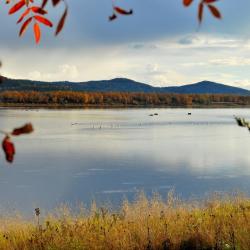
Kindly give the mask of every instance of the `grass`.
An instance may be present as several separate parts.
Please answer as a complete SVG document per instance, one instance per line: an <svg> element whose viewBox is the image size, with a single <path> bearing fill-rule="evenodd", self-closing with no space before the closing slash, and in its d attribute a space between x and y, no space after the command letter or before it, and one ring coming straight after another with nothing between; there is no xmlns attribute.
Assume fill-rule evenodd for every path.
<svg viewBox="0 0 250 250"><path fill-rule="evenodd" d="M33 221L24 220L19 216L7 216L0 218L0 249L6 249L11 250L18 249L49 249L51 250L62 249L68 250L73 249L105 249L109 250L124 249L129 249L138 250L142 249L151 250L155 249L164 250L176 249L194 250L198 249L209 250L235 249L250 250L250 199L241 195L230 196L226 194L222 197L218 195L214 195L206 200L201 201L183 202L174 197L173 193L169 193L168 198L165 202L156 194L150 201L142 194L138 194L138 198L132 203L125 201L118 212L112 212L112 209L104 208L97 208L94 203L89 210L82 208L76 213L72 212L69 208L65 207L56 210L52 213L42 217L38 224L38 220L39 215L35 217Z"/></svg>

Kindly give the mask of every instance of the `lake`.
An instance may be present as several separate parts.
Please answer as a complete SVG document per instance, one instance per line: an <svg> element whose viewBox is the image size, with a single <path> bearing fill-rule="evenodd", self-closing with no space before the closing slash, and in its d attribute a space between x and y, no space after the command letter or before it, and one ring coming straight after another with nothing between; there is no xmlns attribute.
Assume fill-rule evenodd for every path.
<svg viewBox="0 0 250 250"><path fill-rule="evenodd" d="M89 205L94 198L99 205L108 202L115 207L119 205L125 196L132 201L139 190L143 190L149 197L154 192L159 192L164 198L170 190L174 189L176 194L183 199L188 199L193 197L200 198L212 192L230 192L238 189L250 195L250 132L245 128L238 127L232 115L238 115L250 120L250 109L108 109L58 110L34 109L30 110L18 109L0 109L0 128L5 130L20 126L27 122L34 123L35 133L14 138L17 153L13 164L6 164L2 150L0 154L0 203L1 209L16 209L25 213L32 213L35 207L50 210L62 203L74 205L80 202ZM186 115L189 111L193 115ZM154 113L159 115L148 116Z"/></svg>

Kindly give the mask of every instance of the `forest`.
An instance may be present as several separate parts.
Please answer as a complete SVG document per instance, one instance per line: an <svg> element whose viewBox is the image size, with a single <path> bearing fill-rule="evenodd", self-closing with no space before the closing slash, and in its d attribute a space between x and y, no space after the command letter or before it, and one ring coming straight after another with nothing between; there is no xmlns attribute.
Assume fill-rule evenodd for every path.
<svg viewBox="0 0 250 250"><path fill-rule="evenodd" d="M245 96L221 94L173 94L151 93L137 93L111 92L107 93L101 92L84 92L62 91L41 92L31 91L22 92L16 91L5 91L0 93L0 105L4 106L16 104L16 105L25 106L39 105L44 106L65 106L69 105L78 106L162 106L166 107L168 106L172 107L195 106L211 106L215 105L222 106L245 106L250 105L250 96Z"/></svg>

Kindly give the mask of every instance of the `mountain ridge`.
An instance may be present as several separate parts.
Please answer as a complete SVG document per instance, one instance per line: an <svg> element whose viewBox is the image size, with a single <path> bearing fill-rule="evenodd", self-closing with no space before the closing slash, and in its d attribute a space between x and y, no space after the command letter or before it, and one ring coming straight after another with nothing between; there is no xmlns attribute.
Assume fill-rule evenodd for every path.
<svg viewBox="0 0 250 250"><path fill-rule="evenodd" d="M0 85L0 91L75 91L98 92L132 92L155 93L160 93L183 94L229 94L249 96L250 95L250 91L246 89L223 84L205 80L200 82L178 86L161 87L157 87L144 83L139 82L126 78L115 78L108 80L94 80L83 82L58 81L54 82L36 81L21 79L11 79L3 76L3 84Z"/></svg>

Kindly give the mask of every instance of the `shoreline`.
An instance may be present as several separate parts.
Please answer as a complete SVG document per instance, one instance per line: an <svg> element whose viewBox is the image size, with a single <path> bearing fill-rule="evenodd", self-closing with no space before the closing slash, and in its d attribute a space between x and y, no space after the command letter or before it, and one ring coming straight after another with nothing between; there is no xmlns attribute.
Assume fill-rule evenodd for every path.
<svg viewBox="0 0 250 250"><path fill-rule="evenodd" d="M6 103L0 103L0 109L54 109L151 109L204 109L229 109L233 108L238 109L245 109L250 108L250 105L234 104L220 104L200 105L191 105L187 106L181 105L172 106L170 105L114 105L88 105L68 104L64 105L44 104L34 104Z"/></svg>

